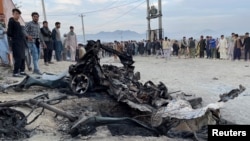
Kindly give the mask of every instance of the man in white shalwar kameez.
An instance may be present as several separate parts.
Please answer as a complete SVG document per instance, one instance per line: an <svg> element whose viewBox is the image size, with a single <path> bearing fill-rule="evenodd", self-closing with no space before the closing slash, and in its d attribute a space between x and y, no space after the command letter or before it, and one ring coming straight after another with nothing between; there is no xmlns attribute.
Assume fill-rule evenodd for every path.
<svg viewBox="0 0 250 141"><path fill-rule="evenodd" d="M166 36L165 39L162 44L163 44L162 47L163 45L163 50L164 56L166 60L170 60L171 52L171 45L170 41Z"/></svg>
<svg viewBox="0 0 250 141"><path fill-rule="evenodd" d="M221 35L221 37L217 46L218 50L219 48L220 58L223 59L228 59L227 50L228 50L228 46L227 41L224 37L224 35Z"/></svg>
<svg viewBox="0 0 250 141"><path fill-rule="evenodd" d="M70 48L70 56L71 60L70 58L71 61L75 61L76 54L76 50L78 46L77 43L77 38L75 33L74 32L74 27L72 26L70 26L70 31L67 35L66 45L69 50Z"/></svg>

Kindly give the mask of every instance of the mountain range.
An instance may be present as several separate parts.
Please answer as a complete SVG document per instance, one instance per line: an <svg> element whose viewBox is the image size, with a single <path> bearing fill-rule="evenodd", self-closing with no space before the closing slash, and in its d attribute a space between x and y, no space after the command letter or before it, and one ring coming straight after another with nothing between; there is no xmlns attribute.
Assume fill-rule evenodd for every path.
<svg viewBox="0 0 250 141"><path fill-rule="evenodd" d="M141 34L134 31L128 30L116 30L112 32L106 32L102 31L96 34L86 34L85 37L86 42L88 40L96 40L100 39L103 42L114 42L115 40L120 41L134 40L139 41L145 39L146 39L146 32L145 34ZM81 42L83 41L83 37L82 35L78 35L78 41Z"/></svg>
<svg viewBox="0 0 250 141"><path fill-rule="evenodd" d="M114 42L115 40L118 41L124 41L133 40L140 41L144 39L146 39L146 33L138 33L134 31L128 30L116 30L112 32L108 32L102 31L98 33L94 34L86 34L85 37L85 41L92 40L101 40L101 42ZM165 37L166 36L170 38L171 39L180 39L184 36L188 37L186 38L192 37L195 39L199 39L200 37L200 35L207 36L207 35L212 36L215 38L219 37L220 35L221 34L217 31L216 31L209 29L205 29L199 32L190 33L183 35L183 33L163 33L166 35L162 35ZM78 41L81 42L84 40L83 35L77 35Z"/></svg>

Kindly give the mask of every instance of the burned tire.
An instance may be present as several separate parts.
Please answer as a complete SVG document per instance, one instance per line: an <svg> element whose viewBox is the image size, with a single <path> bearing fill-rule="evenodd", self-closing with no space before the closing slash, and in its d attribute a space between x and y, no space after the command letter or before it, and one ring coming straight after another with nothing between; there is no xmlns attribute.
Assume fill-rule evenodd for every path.
<svg viewBox="0 0 250 141"><path fill-rule="evenodd" d="M90 84L90 80L86 75L82 74L79 74L74 77L73 78L71 82L71 86L70 84L71 89L74 93L78 95L82 95L86 93L89 88Z"/></svg>

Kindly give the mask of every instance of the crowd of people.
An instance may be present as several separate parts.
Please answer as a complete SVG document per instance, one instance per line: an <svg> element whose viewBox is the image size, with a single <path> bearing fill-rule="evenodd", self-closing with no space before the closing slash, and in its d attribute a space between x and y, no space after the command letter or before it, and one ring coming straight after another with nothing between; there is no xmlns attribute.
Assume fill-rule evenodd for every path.
<svg viewBox="0 0 250 141"><path fill-rule="evenodd" d="M74 31L74 27L70 25L68 33L63 35L64 39L62 39L60 31L61 22L55 22L55 26L51 31L48 26L48 21L43 21L41 28L39 22L39 15L36 11L31 14L32 20L22 27L19 22L21 11L16 8L12 10L13 17L9 18L7 27L2 19L0 19L0 57L4 65L11 64L9 55L8 57L9 48L10 46L13 56L13 62L14 66L13 71L13 77L22 77L26 75L25 70L25 63L29 71L33 70L33 73L40 75L42 74L39 67L39 61L41 54L41 47L45 66L53 65L52 59L54 51L56 61L68 60L69 61L77 61L77 51L79 47L84 45L77 43L77 37ZM109 43L103 43L103 45L114 49L120 52L125 52L130 55L153 56L157 58L165 58L166 60L170 60L171 56L175 56L179 58L201 58L216 59L239 60L243 58L247 61L250 60L250 39L248 31L244 36L240 36L234 33L229 37L227 38L221 35L220 39L216 39L211 36L200 36L200 39L196 40L192 37L187 39L185 36L180 40L172 40L167 37L152 41L148 40L138 41L116 41ZM118 57L111 53L101 49L100 57L113 56L115 61L117 61ZM32 61L28 62L27 54L30 54ZM8 31L5 31L6 27ZM33 67L30 65L33 64Z"/></svg>
<svg viewBox="0 0 250 141"><path fill-rule="evenodd" d="M106 43L105 45L116 50L121 52L121 51L125 52L130 55L153 56L157 58L165 58L166 60L170 60L171 56L176 56L179 58L206 58L211 59L234 60L239 60L243 58L246 61L250 60L250 39L249 34L247 31L244 36L239 36L238 34L232 33L230 37L227 38L223 35L221 35L220 39L216 39L211 36L204 37L202 34L200 37L200 39L196 40L191 37L186 39L185 35L181 40L170 40L167 36L166 38L153 41L146 40L138 42L136 41L120 41L122 42L115 41L112 43ZM108 56L112 56L112 54L102 51L102 57ZM117 56L113 58L117 61Z"/></svg>
<svg viewBox="0 0 250 141"><path fill-rule="evenodd" d="M0 55L3 65L7 65L10 64L9 60L11 60L8 55L10 51L12 51L14 68L13 69L13 77L22 77L26 75L25 70L25 64L27 64L27 68L35 74L41 75L42 73L39 67L39 60L42 55L44 61L44 65L48 66L55 63L52 62L53 50L55 54L55 60L59 62L63 60L76 61L76 51L79 46L77 42L77 37L74 31L74 27L72 26L69 27L69 32L64 35L65 39L62 39L60 31L60 27L61 23L56 21L55 26L51 31L48 26L48 21L42 21L42 27L40 27L39 20L39 13L35 12L31 13L32 20L23 26L20 24L19 20L21 13L20 9L14 8L12 11L13 16L9 20L6 28L5 24L0 24L0 37L1 41L0 42L1 46ZM30 54L30 60L26 57ZM33 66L34 67L30 66L32 61ZM7 32L5 29L7 28Z"/></svg>

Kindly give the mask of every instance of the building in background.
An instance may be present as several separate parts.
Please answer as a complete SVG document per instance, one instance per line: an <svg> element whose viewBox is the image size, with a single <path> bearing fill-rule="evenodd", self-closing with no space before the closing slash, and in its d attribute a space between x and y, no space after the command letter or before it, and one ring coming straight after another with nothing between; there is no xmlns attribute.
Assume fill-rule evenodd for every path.
<svg viewBox="0 0 250 141"><path fill-rule="evenodd" d="M5 24L7 24L10 17L12 17L12 9L15 8L15 5L12 0L0 0L0 18L4 18ZM25 23L22 17L19 19L19 21L21 24L22 25L26 24Z"/></svg>

